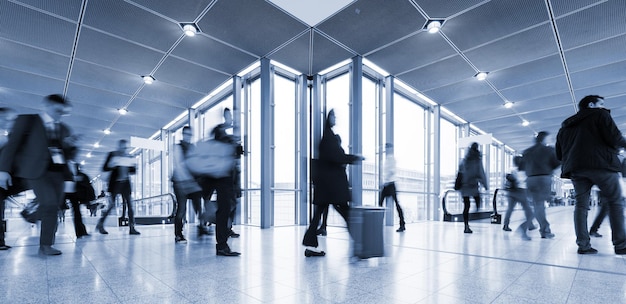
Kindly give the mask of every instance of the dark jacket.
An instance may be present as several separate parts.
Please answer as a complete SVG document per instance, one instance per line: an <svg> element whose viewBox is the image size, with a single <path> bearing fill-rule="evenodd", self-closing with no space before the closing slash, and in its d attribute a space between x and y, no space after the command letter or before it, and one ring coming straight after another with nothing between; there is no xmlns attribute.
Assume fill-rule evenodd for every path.
<svg viewBox="0 0 626 304"><path fill-rule="evenodd" d="M479 182L487 191L489 188L483 166L482 162L482 158L479 151L470 149L468 153L458 168L463 174L462 186L460 190L463 197L472 197L480 195L479 188Z"/></svg>
<svg viewBox="0 0 626 304"><path fill-rule="evenodd" d="M122 156L122 153L118 151L111 151L108 155L102 169L104 171L111 171L109 178L108 187L109 192L115 188L113 187L117 181L120 174L121 166L112 166L111 163L112 159L117 156ZM136 166L128 167L128 174L130 175L136 173L136 168Z"/></svg>
<svg viewBox="0 0 626 304"><path fill-rule="evenodd" d="M358 156L347 154L341 146L341 138L330 129L326 129L319 146L319 159L314 161L312 165L314 173L313 182L315 187L313 203L317 205L330 204L346 204L352 199L346 172L346 164L350 164L359 160Z"/></svg>
<svg viewBox="0 0 626 304"><path fill-rule="evenodd" d="M618 149L621 147L626 147L626 141L610 115L610 111L602 108L587 108L579 110L579 112L563 121L562 126L557 135L556 150L556 158L562 161L562 178L571 178L571 173L578 170L593 169L602 169L614 172L621 172L621 163L618 157Z"/></svg>
<svg viewBox="0 0 626 304"><path fill-rule="evenodd" d="M521 168L525 171L527 176L531 176L552 175L553 171L560 165L560 161L556 158L555 148L540 143L538 143L523 151L522 162Z"/></svg>

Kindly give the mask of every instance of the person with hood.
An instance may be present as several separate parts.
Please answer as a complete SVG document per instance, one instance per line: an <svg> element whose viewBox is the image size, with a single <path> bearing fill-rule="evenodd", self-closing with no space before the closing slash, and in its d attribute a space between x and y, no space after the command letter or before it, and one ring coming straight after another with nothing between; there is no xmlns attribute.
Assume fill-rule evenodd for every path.
<svg viewBox="0 0 626 304"><path fill-rule="evenodd" d="M305 234L302 243L307 248L304 253L306 257L317 256L325 256L325 251L319 251L312 249L318 247L317 230L323 211L331 204L347 223L349 222L348 213L350 208L348 203L351 199L350 186L347 178L346 169L346 164L353 164L364 160L362 156L347 154L341 146L341 138L333 132L332 128L335 126L335 111L331 109L328 114L325 123L324 132L319 147L319 158L312 169L316 171L313 181L315 187L313 203L315 205L313 217Z"/></svg>
<svg viewBox="0 0 626 304"><path fill-rule="evenodd" d="M480 207L481 200L479 188L479 184L483 186L488 191L489 187L484 170L481 153L478 148L478 143L473 142L470 146L464 158L459 166L459 171L462 172L462 183L460 191L463 198L464 207L463 211L464 229L464 233L473 233L469 226L470 197L473 197L476 204L477 211Z"/></svg>
<svg viewBox="0 0 626 304"><path fill-rule="evenodd" d="M618 157L619 147L626 148L626 140L612 118L609 110L604 108L604 98L597 95L589 95L581 99L578 105L580 111L564 121L557 135L556 150L556 157L562 161L561 177L571 179L576 195L576 200L574 212L574 225L579 254L597 254L597 250L591 247L589 231L587 227L587 221L591 186L596 185L602 193L603 204L607 204L614 248L615 253L621 255L626 254L626 234L624 224L624 207L622 201L620 182L621 174L621 163Z"/></svg>

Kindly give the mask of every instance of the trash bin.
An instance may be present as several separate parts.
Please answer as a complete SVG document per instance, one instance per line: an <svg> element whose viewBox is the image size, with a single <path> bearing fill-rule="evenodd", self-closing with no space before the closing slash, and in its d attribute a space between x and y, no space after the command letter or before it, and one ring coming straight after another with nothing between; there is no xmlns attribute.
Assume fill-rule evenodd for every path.
<svg viewBox="0 0 626 304"><path fill-rule="evenodd" d="M364 259L374 257L384 257L383 221L385 213L385 207L378 207L360 206L351 208L350 213L350 230L353 240L353 255L359 258Z"/></svg>

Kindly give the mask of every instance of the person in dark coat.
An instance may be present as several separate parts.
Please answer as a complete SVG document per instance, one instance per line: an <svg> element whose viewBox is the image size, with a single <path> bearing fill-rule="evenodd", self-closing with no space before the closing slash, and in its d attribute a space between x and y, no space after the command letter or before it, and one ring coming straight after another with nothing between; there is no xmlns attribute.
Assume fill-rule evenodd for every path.
<svg viewBox="0 0 626 304"><path fill-rule="evenodd" d="M475 200L477 211L480 207L481 199L480 197L479 184L483 186L488 192L489 188L482 163L482 156L478 148L478 143L474 142L470 146L462 162L459 166L459 171L463 173L462 185L460 191L463 198L464 208L463 212L464 226L464 233L473 233L469 226L470 196Z"/></svg>
<svg viewBox="0 0 626 304"><path fill-rule="evenodd" d="M315 206L314 215L304 236L302 244L308 247L318 248L317 230L323 210L332 204L335 209L343 218L348 223L349 202L351 198L350 186L347 178L346 169L346 165L362 161L364 159L362 156L347 154L341 146L341 138L332 131L335 124L335 115L334 110L330 110L326 119L323 136L319 145L319 158L311 165L315 171L313 179L314 189L314 196L313 203ZM305 257L316 256L324 256L325 252L307 248L305 251Z"/></svg>
<svg viewBox="0 0 626 304"><path fill-rule="evenodd" d="M562 161L561 177L571 179L576 195L576 200L574 212L574 224L578 254L594 254L599 251L591 247L589 232L587 228L587 221L589 205L590 190L594 184L600 189L602 197L602 204L607 204L614 248L616 254L622 255L626 253L626 233L624 225L624 206L622 201L620 181L622 168L618 155L619 148L626 148L626 140L610 115L610 111L604 108L604 98L597 95L590 95L579 100L579 112L563 121L561 128L558 133L555 149L557 158Z"/></svg>
<svg viewBox="0 0 626 304"><path fill-rule="evenodd" d="M545 209L545 202L551 200L552 196L552 179L553 171L560 166L560 162L555 155L555 148L548 145L548 141L549 133L545 131L540 131L535 138L535 144L527 149L523 153L522 165L527 177L526 182L528 195L531 197L534 208L535 217L540 225L539 231L542 238L551 239L555 237L555 234L551 232L550 225L547 219Z"/></svg>

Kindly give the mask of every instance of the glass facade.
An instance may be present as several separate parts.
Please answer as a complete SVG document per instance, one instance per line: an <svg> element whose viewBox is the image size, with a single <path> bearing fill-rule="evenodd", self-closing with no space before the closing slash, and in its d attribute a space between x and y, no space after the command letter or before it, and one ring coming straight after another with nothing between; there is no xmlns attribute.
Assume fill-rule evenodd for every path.
<svg viewBox="0 0 626 304"><path fill-rule="evenodd" d="M482 134L467 123L445 115L436 115L436 107L424 101L423 96L396 89L388 93L386 78L366 68L360 81L362 96L356 98L350 94L353 87L350 64L323 75L319 75L319 81L300 82L300 77L272 65L269 83L262 83L259 68L240 78L241 86L232 86L217 92L202 105L190 110L190 114L163 131L169 149L180 140L180 130L185 125L192 125L195 131L194 140L204 140L212 137L211 130L223 121L222 114L225 107L230 107L240 124L244 155L241 160L241 181L243 192L236 222L260 227L262 220L261 209L269 204L271 212L267 215L272 226L302 225L307 223L301 216L301 210L309 210L308 199L302 199L303 194L309 188L308 169L300 160L315 155L316 143L309 139L316 133L321 137L323 122L317 125L313 121L318 113L325 114L333 108L337 118L334 130L342 139L342 146L348 154L354 151L352 136L360 134L360 150L365 159L362 165L362 184L352 185L353 191L360 191L363 205L377 205L381 179L382 161L386 142L394 142L395 150L398 198L403 207L407 223L441 218L440 199L446 191L452 188L457 169L466 147L458 147L457 138ZM137 158L139 166L134 185L134 196L143 198L171 193L171 152L140 150ZM481 145L492 191L502 186L503 175L510 169L513 152L502 144ZM269 122L261 117L262 102L269 102L271 110ZM338 215L331 211L328 225L345 225ZM269 133L271 151L262 151L262 137ZM357 117L362 123L358 134L353 131L351 124ZM269 101L262 100L261 89L269 85ZM269 190L262 189L262 178L270 178ZM262 163L264 153L270 153L269 164ZM355 101L361 104L359 113L352 111ZM270 201L264 201L264 191L270 191ZM432 181L439 176L439 184Z"/></svg>

